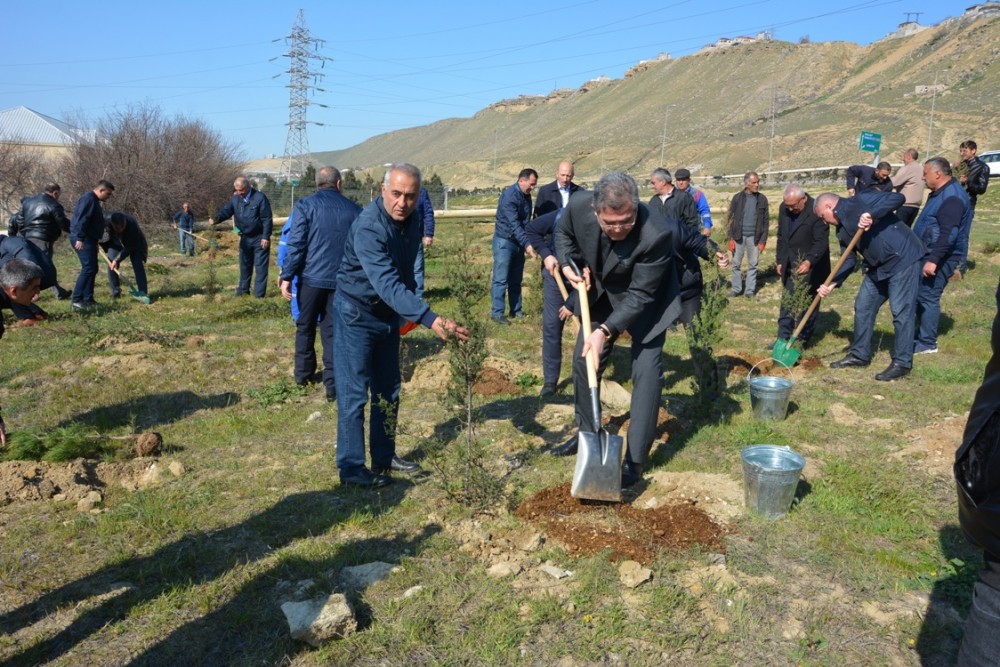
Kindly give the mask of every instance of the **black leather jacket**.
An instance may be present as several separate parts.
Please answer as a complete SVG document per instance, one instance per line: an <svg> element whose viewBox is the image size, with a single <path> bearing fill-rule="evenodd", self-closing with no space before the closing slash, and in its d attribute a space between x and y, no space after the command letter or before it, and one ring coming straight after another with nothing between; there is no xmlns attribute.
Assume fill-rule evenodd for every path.
<svg viewBox="0 0 1000 667"><path fill-rule="evenodd" d="M965 188L974 209L977 201L978 195L985 193L989 183L990 171L988 165L977 156L965 161L967 166L967 180Z"/></svg>
<svg viewBox="0 0 1000 667"><path fill-rule="evenodd" d="M61 204L47 193L42 193L37 195L22 199L20 210L12 216L9 222L8 235L40 239L49 243L54 243L63 231L69 233L70 223Z"/></svg>
<svg viewBox="0 0 1000 667"><path fill-rule="evenodd" d="M993 323L991 340L993 355L986 367L984 380L977 392L970 411L961 446L957 449L954 468L958 497L959 522L962 529L971 542L981 548L996 560L1000 560L1000 284L997 290L997 314Z"/></svg>

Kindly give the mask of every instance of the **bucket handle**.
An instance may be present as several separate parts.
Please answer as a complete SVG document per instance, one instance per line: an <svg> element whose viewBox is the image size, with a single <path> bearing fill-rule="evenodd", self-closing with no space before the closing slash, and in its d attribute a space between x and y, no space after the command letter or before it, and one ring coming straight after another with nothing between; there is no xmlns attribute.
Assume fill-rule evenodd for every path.
<svg viewBox="0 0 1000 667"><path fill-rule="evenodd" d="M747 378L748 384L752 377L753 371L760 365L767 361L770 361L779 364L785 368L789 375L789 379L791 376L790 367L786 364L777 359L771 358L766 358L753 365L748 373Z"/></svg>

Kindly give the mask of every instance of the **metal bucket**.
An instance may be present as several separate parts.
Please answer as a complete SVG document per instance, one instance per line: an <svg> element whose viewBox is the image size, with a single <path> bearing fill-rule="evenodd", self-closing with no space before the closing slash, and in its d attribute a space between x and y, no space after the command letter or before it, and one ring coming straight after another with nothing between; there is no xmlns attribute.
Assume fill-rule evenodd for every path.
<svg viewBox="0 0 1000 667"><path fill-rule="evenodd" d="M748 382L750 389L751 406L754 417L761 421L781 421L785 419L791 392L794 382L789 379L772 376L765 376L751 377L758 364L750 368L748 375Z"/></svg>
<svg viewBox="0 0 1000 667"><path fill-rule="evenodd" d="M743 471L745 505L769 520L788 514L805 461L803 457L787 447L759 444L743 448L741 452Z"/></svg>

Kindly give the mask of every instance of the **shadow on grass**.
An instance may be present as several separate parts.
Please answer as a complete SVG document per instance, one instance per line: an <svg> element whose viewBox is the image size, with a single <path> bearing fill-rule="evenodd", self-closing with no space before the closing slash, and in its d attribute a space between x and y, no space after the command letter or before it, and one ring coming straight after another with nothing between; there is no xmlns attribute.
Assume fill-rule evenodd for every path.
<svg viewBox="0 0 1000 667"><path fill-rule="evenodd" d="M964 620L968 615L972 602L972 591L982 564L982 553L967 541L958 525L947 525L939 530L939 540L941 553L949 571L936 579L930 593L928 606L922 617L922 622L916 642L916 650L924 667L954 664L963 633Z"/></svg>
<svg viewBox="0 0 1000 667"><path fill-rule="evenodd" d="M99 430L110 430L118 427L132 424L134 418L136 428L143 430L185 419L201 409L221 409L239 403L241 399L239 393L227 392L203 397L186 389L181 391L141 396L123 402L96 408L61 422L57 427L64 427L81 423L95 426Z"/></svg>
<svg viewBox="0 0 1000 667"><path fill-rule="evenodd" d="M206 597L189 606L211 604L211 611L186 622L128 662L133 665L226 664L284 664L288 657L308 648L292 640L280 604L301 596L279 590L281 581L290 588L303 579L322 580L330 570L374 560L398 561L403 555L417 553L421 543L442 529L430 524L414 537L371 538L340 544L334 556L313 560L297 555L283 557L274 553L298 540L317 538L355 514L379 516L398 504L407 493L404 485L395 485L378 494L363 490L314 491L287 496L270 508L234 526L189 536L155 550L152 554L116 563L47 593L32 602L0 616L0 632L10 635L47 618L54 610L78 607L82 609L64 629L8 658L4 665L33 665L58 659L103 628L120 622L139 623L129 618L157 600L184 595L184 590L222 580L235 569L252 567L255 576L231 592L228 585L222 604ZM362 628L372 624L372 614L361 598L362 591L348 591ZM324 581L316 587L324 593L332 591L336 582Z"/></svg>

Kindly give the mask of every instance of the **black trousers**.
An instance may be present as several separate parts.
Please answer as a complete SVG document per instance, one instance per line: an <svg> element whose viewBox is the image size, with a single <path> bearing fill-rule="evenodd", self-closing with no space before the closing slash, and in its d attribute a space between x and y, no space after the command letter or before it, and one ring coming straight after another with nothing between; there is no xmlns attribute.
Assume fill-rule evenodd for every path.
<svg viewBox="0 0 1000 667"><path fill-rule="evenodd" d="M315 349L315 342L317 327L320 331L323 365L323 382L329 394L335 390L333 351L334 340L333 317L333 302L335 290L315 287L305 284L300 284L297 295L299 315L296 321L296 330L294 364L294 378L297 383L305 383L317 369L317 359Z"/></svg>

